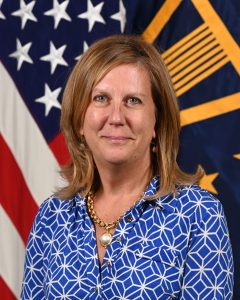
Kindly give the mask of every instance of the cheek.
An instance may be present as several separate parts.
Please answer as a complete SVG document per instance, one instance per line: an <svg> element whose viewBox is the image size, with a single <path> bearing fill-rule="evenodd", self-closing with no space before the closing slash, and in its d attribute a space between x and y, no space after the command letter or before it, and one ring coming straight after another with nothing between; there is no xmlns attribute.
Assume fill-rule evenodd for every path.
<svg viewBox="0 0 240 300"><path fill-rule="evenodd" d="M103 122L103 118L99 112L100 111L93 110L95 109L88 108L86 112L86 113L83 125L83 133L86 134L87 134L89 130L97 130L101 128Z"/></svg>
<svg viewBox="0 0 240 300"><path fill-rule="evenodd" d="M146 112L144 120L142 124L145 124L143 125L145 128L144 130L147 138L148 135L151 140L156 137L155 130L156 119L155 118L155 114L151 112L148 113Z"/></svg>
<svg viewBox="0 0 240 300"><path fill-rule="evenodd" d="M152 120L146 118L150 118L150 115L149 117L145 116L145 118L140 120L139 121L137 127L135 127L135 132L138 136L139 138L139 142L145 147L150 147L151 142L154 137L155 131L154 132L155 123L154 119Z"/></svg>

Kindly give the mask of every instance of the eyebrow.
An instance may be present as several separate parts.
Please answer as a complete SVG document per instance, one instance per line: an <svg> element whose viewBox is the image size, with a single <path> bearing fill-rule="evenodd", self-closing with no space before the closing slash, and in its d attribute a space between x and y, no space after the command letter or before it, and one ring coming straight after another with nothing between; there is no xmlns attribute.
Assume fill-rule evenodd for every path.
<svg viewBox="0 0 240 300"><path fill-rule="evenodd" d="M137 96L145 98L147 97L147 95L143 93L136 92L132 91L134 92L129 92L125 95L128 96ZM95 88L92 90L92 93L97 93L108 94L106 95L110 94L109 92L103 89Z"/></svg>

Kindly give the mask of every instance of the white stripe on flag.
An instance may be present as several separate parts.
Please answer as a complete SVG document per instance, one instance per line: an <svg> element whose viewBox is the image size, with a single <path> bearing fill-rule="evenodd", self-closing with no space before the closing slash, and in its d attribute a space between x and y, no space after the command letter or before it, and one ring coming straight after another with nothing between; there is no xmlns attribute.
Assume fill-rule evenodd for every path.
<svg viewBox="0 0 240 300"><path fill-rule="evenodd" d="M4 280L18 300L19 299L21 287L21 283L23 278L24 260L25 254L25 247L23 242L11 221L2 206L0 206L0 243L1 247L0 264L0 273L3 277Z"/></svg>
<svg viewBox="0 0 240 300"><path fill-rule="evenodd" d="M12 152L21 170L32 195L38 205L50 194L55 191L56 187L59 186L59 176L57 172L59 168L58 164L54 156L43 137L38 127L20 95L14 83L2 64L0 62L0 110L1 114L0 119L0 130L2 133L4 138Z"/></svg>

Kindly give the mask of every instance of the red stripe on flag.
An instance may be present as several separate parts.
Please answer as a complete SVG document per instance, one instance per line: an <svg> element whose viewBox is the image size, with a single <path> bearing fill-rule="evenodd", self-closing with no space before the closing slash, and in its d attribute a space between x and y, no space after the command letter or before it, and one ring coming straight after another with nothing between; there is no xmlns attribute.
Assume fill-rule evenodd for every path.
<svg viewBox="0 0 240 300"><path fill-rule="evenodd" d="M54 154L58 162L61 166L66 165L67 162L69 162L70 158L69 152L67 148L65 140L62 134L60 132L52 141L49 145L49 146Z"/></svg>
<svg viewBox="0 0 240 300"><path fill-rule="evenodd" d="M1 168L0 170L1 186L1 190L0 197L2 205L11 220L15 226L17 230L26 245L28 237L33 221L38 209L38 207L36 203L32 197L20 170L10 150L4 140L1 134L0 136L0 146L1 150L0 161Z"/></svg>
<svg viewBox="0 0 240 300"><path fill-rule="evenodd" d="M16 300L16 298L9 288L6 284L2 277L0 275L0 287L1 295L1 299L8 300Z"/></svg>

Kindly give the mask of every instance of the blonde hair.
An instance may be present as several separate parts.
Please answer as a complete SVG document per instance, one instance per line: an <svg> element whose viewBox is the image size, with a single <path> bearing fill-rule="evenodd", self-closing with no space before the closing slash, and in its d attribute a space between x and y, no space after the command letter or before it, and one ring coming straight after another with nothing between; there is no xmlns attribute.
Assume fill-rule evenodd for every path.
<svg viewBox="0 0 240 300"><path fill-rule="evenodd" d="M121 35L117 35L104 38L94 43L82 56L75 66L69 78L65 88L62 104L61 129L65 137L72 161L63 170L63 175L69 180L69 184L58 192L58 195L61 199L70 198L79 192L84 195L93 187L98 187L100 180L91 152L85 143L80 133L80 129L83 125L85 114L91 98L91 94L94 87L107 73L115 67L124 64L141 64L149 74L151 85L152 95L156 108L156 123L155 127L156 137L156 152L152 152L152 175L159 175L161 184L160 189L154 196L157 197L170 192L175 192L177 186L191 184L199 181L204 172L199 168L194 175L187 174L180 169L176 160L179 149L179 142L180 122L179 109L171 80L167 70L159 53L153 45L149 44L137 36Z"/></svg>

